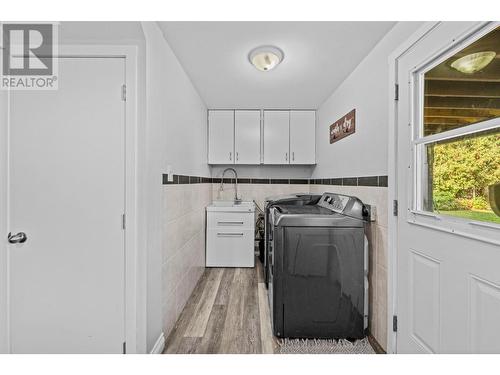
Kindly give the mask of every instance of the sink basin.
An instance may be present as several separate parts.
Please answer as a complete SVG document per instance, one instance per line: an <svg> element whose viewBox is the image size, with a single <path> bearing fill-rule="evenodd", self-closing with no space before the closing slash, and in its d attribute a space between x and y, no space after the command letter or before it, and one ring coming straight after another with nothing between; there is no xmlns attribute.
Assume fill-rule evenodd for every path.
<svg viewBox="0 0 500 375"><path fill-rule="evenodd" d="M255 205L253 201L240 201L228 200L230 201L222 200L217 200L212 202L208 207L207 205L207 211L214 211L237 212L255 212Z"/></svg>

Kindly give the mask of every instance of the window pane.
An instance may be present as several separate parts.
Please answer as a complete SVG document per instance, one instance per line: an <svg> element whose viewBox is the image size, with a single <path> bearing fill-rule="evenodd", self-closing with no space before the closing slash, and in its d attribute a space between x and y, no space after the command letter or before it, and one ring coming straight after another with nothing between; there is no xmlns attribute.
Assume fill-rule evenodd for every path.
<svg viewBox="0 0 500 375"><path fill-rule="evenodd" d="M424 74L424 109L423 136L440 133L449 130L465 126L500 116L500 26L483 37L438 65Z"/></svg>
<svg viewBox="0 0 500 375"><path fill-rule="evenodd" d="M443 141L422 145L424 166L423 171L423 210L475 220L500 223L500 127L496 129Z"/></svg>

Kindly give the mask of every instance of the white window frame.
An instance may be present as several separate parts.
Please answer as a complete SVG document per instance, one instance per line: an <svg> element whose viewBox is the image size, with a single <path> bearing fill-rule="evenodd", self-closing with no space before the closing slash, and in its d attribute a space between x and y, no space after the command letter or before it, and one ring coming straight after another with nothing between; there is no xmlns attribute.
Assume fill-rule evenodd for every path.
<svg viewBox="0 0 500 375"><path fill-rule="evenodd" d="M471 36L455 44L447 50L415 67L410 73L409 79L411 100L411 150L412 158L411 162L412 190L409 197L410 203L408 219L409 223L419 225L494 244L500 245L499 236L500 224L485 222L447 215L442 215L438 213L424 210L421 206L423 181L422 175L422 152L427 144L494 129L500 129L500 117L487 120L440 133L427 136L423 136L423 110L422 100L424 93L424 74L447 59L484 36L499 26L500 22L493 22Z"/></svg>

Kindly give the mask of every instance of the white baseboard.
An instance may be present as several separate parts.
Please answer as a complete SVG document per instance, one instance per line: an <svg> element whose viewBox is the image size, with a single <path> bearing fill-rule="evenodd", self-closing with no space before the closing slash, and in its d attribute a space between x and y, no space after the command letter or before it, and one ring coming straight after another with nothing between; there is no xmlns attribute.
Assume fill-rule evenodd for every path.
<svg viewBox="0 0 500 375"><path fill-rule="evenodd" d="M162 332L156 342L150 353L151 354L162 354L164 350L165 346L165 338L163 332Z"/></svg>

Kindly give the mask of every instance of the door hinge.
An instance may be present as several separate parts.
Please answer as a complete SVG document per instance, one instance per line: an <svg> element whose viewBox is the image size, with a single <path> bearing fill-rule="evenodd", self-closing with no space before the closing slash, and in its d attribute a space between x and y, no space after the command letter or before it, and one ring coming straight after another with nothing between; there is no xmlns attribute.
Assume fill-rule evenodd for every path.
<svg viewBox="0 0 500 375"><path fill-rule="evenodd" d="M123 354L126 354L126 342L123 342Z"/></svg>
<svg viewBox="0 0 500 375"><path fill-rule="evenodd" d="M126 101L126 86L124 83L122 86L121 93L122 101Z"/></svg>
<svg viewBox="0 0 500 375"><path fill-rule="evenodd" d="M397 332L398 325L397 327L398 320L396 315L394 315L393 318L393 328L392 326L393 332Z"/></svg>
<svg viewBox="0 0 500 375"><path fill-rule="evenodd" d="M398 101L399 99L399 85L397 84L395 84L395 92L394 97L395 99L393 100Z"/></svg>
<svg viewBox="0 0 500 375"><path fill-rule="evenodd" d="M394 216L398 216L398 202L397 200L393 200L393 214Z"/></svg>
<svg viewBox="0 0 500 375"><path fill-rule="evenodd" d="M122 229L125 230L126 228L126 218L125 214L122 214Z"/></svg>

